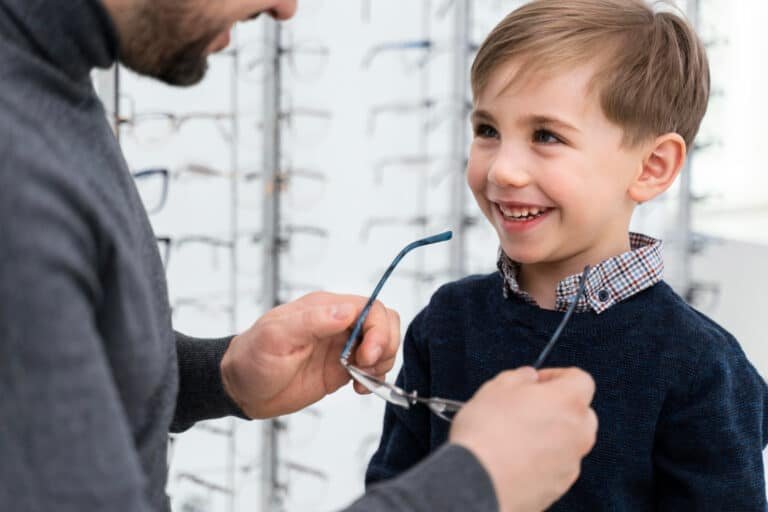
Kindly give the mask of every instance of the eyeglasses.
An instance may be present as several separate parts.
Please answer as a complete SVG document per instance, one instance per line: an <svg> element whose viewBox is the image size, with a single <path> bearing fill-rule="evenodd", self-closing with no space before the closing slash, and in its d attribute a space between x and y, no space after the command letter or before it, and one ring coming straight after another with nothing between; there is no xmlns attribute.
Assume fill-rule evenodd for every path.
<svg viewBox="0 0 768 512"><path fill-rule="evenodd" d="M459 116L463 119L472 111L474 105L469 101L458 102L452 98L429 98L413 101L398 101L379 104L372 106L369 110L367 125L368 134L373 135L376 129L377 120L385 115L396 116L402 116L416 114L426 114L427 119L423 123L422 128L427 132L432 132L447 120Z"/></svg>
<svg viewBox="0 0 768 512"><path fill-rule="evenodd" d="M141 145L151 146L166 143L172 135L177 134L188 122L198 121L214 122L217 128L225 140L230 140L231 136L230 130L233 117L232 113L218 112L194 112L183 114L178 114L171 112L147 112L118 117L116 121L119 126L127 128L127 132Z"/></svg>
<svg viewBox="0 0 768 512"><path fill-rule="evenodd" d="M452 239L452 231L447 231L442 233L418 240L409 244L397 255L380 280L358 318L341 354L340 360L342 365L348 371L352 378L373 393L390 403L408 409L412 405L419 403L427 406L433 413L447 421L451 421L451 416L460 409L463 403L457 401L434 397L430 398L419 397L416 391L410 393L394 385L366 373L348 361L353 350L360 340L360 334L371 307L384 284L394 270L397 265L407 253L416 248Z"/></svg>
<svg viewBox="0 0 768 512"><path fill-rule="evenodd" d="M201 164L191 163L174 170L163 168L152 168L144 169L131 173L136 182L137 189L148 214L152 215L161 211L166 205L168 198L169 180L174 179L180 179L185 176L207 178L219 177L224 178L231 178L233 174L227 171L220 170Z"/></svg>
<svg viewBox="0 0 768 512"><path fill-rule="evenodd" d="M296 106L290 96L286 96L283 101L286 106L280 110L277 117L284 129L282 142L287 145L300 145L305 148L319 145L330 133L334 115L332 111L323 108ZM260 131L271 128L264 122L259 120L256 124L256 129Z"/></svg>
<svg viewBox="0 0 768 512"><path fill-rule="evenodd" d="M288 205L294 208L309 209L318 205L326 195L329 179L324 172L308 168L295 167L288 163L274 173L272 177L272 182L263 185L265 193L270 194L280 193L285 198ZM247 194L241 201L242 208L259 209L263 206L258 194ZM243 180L247 184L264 179L269 175L262 171L243 173ZM255 196L256 200L252 200Z"/></svg>
<svg viewBox="0 0 768 512"><path fill-rule="evenodd" d="M172 247L179 249L184 246L195 244L206 246L211 249L214 260L214 265L217 261L217 255L216 248L232 249L234 245L232 241L205 235L187 235L182 237L156 236L156 240L164 267L167 271L169 263Z"/></svg>
<svg viewBox="0 0 768 512"><path fill-rule="evenodd" d="M413 405L420 404L427 406L433 414L449 422L464 404L464 402L436 397L419 397L417 391L409 392L399 387L369 374L348 362L353 350L360 341L362 326L366 319L373 303L376 299L384 284L399 263L407 253L416 248L452 239L452 232L448 231L412 242L400 251L381 278L358 318L350 335L342 351L340 359L342 366L348 371L352 378L374 394L382 398L391 404L408 409ZM568 321L572 315L578 302L585 292L586 281L589 271L588 265L582 273L578 290L576 295L556 330L534 364L534 368L539 369L554 346Z"/></svg>
<svg viewBox="0 0 768 512"><path fill-rule="evenodd" d="M168 270L172 248L178 250L185 246L196 245L204 246L210 248L214 268L218 261L218 249L233 250L236 246L232 239L201 234L192 234L178 237L160 236L155 237L164 267ZM327 240L330 235L326 229L318 226L294 224L287 224L282 226L277 241L278 250L289 251L294 243L296 235L307 235L316 240ZM236 235L238 240L242 239L254 244L263 243L264 237L261 232L244 231ZM320 252L316 248L315 257Z"/></svg>
<svg viewBox="0 0 768 512"><path fill-rule="evenodd" d="M386 226L405 226L426 227L429 223L429 219L423 215L416 215L418 216L404 217L389 216L383 217L371 217L364 223L359 235L360 241L365 242L368 240L371 231Z"/></svg>
<svg viewBox="0 0 768 512"><path fill-rule="evenodd" d="M312 40L298 42L285 46L277 47L277 55L286 59L294 76L299 80L310 81L320 78L326 69L331 51L328 46L318 41ZM258 40L246 43L239 47L224 53L238 56L238 67L241 78L246 82L258 84L264 82L264 69L267 53L263 42Z"/></svg>
<svg viewBox="0 0 768 512"><path fill-rule="evenodd" d="M436 104L435 100L431 98L414 101L398 101L375 105L369 109L368 120L368 133L373 134L375 130L377 118L385 114L400 115L415 113L429 112Z"/></svg>
<svg viewBox="0 0 768 512"><path fill-rule="evenodd" d="M386 171L395 170L403 170L421 172L428 176L430 186L436 187L440 185L444 178L452 173L459 172L463 173L466 168L466 160L452 155L446 155L418 153L382 157L372 164L375 183L381 186ZM433 168L438 170L432 172Z"/></svg>
<svg viewBox="0 0 768 512"><path fill-rule="evenodd" d="M569 306L563 318L547 344L542 351L533 366L534 369L538 370L543 366L544 362L556 343L569 319L572 315L579 301L585 295L586 282L590 271L590 267L586 266L581 275L578 289L575 297Z"/></svg>
<svg viewBox="0 0 768 512"><path fill-rule="evenodd" d="M450 44L438 42L430 39L417 39L413 40L391 41L380 43L371 47L362 60L361 66L365 69L369 68L374 60L381 55L389 53L395 53L399 54L402 61L402 65L406 72L422 68L432 59L438 54L449 55L449 52L452 48ZM472 54L478 50L479 46L473 43L467 43L467 51Z"/></svg>

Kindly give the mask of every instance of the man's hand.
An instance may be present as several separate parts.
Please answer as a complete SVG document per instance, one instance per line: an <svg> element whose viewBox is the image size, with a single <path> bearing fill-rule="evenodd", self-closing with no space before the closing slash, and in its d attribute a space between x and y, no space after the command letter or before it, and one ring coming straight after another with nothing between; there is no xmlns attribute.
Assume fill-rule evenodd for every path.
<svg viewBox="0 0 768 512"><path fill-rule="evenodd" d="M595 389L592 377L578 369L550 369L537 372L532 368L528 367L502 373L481 387L477 393L455 417L450 434L450 441L464 446L474 453L491 476L502 512L543 511L571 487L579 475L581 459L591 450L596 438L597 418L590 405Z"/></svg>
<svg viewBox="0 0 768 512"><path fill-rule="evenodd" d="M297 411L333 392L349 381L350 377L339 361L341 351L358 316L367 301L365 297L316 292L275 308L264 315L249 329L232 340L221 362L222 377L226 391L242 410L251 418L269 418ZM354 363L371 374L383 377L393 366L400 339L400 319L397 313L376 302L371 309L363 327L363 341L353 353ZM360 394L367 391L356 382L355 388Z"/></svg>

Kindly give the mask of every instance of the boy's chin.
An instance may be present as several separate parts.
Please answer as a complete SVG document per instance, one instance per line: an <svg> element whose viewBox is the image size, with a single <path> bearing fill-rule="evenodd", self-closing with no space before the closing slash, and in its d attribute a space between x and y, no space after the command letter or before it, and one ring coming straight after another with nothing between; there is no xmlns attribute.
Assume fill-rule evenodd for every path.
<svg viewBox="0 0 768 512"><path fill-rule="evenodd" d="M516 263L524 265L542 263L546 257L541 251L534 251L518 246L505 246L502 242L502 250L508 258Z"/></svg>

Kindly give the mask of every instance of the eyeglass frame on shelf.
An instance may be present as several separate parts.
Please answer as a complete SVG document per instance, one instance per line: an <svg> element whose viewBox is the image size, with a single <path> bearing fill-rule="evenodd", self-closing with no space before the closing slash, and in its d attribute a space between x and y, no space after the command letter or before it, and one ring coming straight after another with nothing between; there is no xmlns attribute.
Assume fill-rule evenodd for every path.
<svg viewBox="0 0 768 512"><path fill-rule="evenodd" d="M307 80L318 79L326 71L331 51L329 46L320 41L306 40L285 45L280 45L275 49L277 57L286 59L296 78L300 80L307 79ZM251 83L261 83L263 79L254 80L249 78L251 74L251 69L255 69L264 65L265 45L261 40L253 40L241 44L234 48L225 51L222 55L237 57L238 63L238 70L244 80ZM317 74L313 76L304 76L301 69L296 63L296 55L316 55L324 59ZM246 66L249 57L256 64L250 67Z"/></svg>
<svg viewBox="0 0 768 512"><path fill-rule="evenodd" d="M180 178L183 174L195 175L208 178L218 177L231 179L235 176L233 173L216 169L202 164L191 163L180 167L172 171L170 169L161 167L153 168L146 168L131 173L132 177L139 182L153 176L160 176L162 180L160 199L157 205L151 208L145 204L145 209L149 215L153 215L163 210L167 202L171 178L176 179Z"/></svg>

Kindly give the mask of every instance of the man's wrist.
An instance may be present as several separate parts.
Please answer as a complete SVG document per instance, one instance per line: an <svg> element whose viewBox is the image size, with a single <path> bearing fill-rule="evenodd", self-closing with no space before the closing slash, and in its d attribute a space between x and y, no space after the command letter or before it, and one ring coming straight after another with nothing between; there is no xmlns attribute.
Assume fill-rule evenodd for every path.
<svg viewBox="0 0 768 512"><path fill-rule="evenodd" d="M246 418L241 409L225 389L221 369L223 360L232 338L206 339L191 338L176 332L176 342L179 378L179 389L176 410L171 428L174 433L185 430L198 421L233 415Z"/></svg>
<svg viewBox="0 0 768 512"><path fill-rule="evenodd" d="M234 405L236 405L241 411L245 411L246 405L243 400L239 399L235 391L237 389L235 371L235 362L232 356L232 346L237 342L237 336L234 336L230 341L228 346L221 359L220 368L221 381L224 392Z"/></svg>

